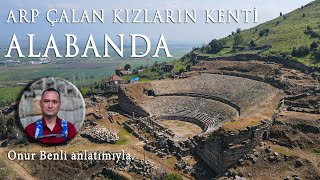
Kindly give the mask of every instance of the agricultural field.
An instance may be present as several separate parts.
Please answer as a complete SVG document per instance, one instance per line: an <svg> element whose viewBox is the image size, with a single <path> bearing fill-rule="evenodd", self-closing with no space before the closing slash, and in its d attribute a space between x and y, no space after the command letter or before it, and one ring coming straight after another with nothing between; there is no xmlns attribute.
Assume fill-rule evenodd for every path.
<svg viewBox="0 0 320 180"><path fill-rule="evenodd" d="M1 49L0 54L0 78L0 105L2 106L10 104L18 98L19 94L27 84L42 77L52 76L59 77L66 79L73 83L80 88L86 85L101 81L107 77L114 74L115 68L123 66L130 63L132 70L141 66L150 66L155 63L170 62L178 59L192 49L192 45L175 45L170 48L173 58L166 58L166 56L160 53L160 58L152 58L150 54L144 58L126 58L128 57L121 58L115 53L109 55L113 58L95 58L91 52L88 58L75 58L69 59L57 58L59 59L50 58L50 63L39 64L40 59L24 58L13 57L9 59L7 58L3 58L6 52L4 47ZM20 63L13 63L11 64L5 63L7 60L20 61ZM130 48L125 48L125 54L130 54ZM52 53L50 57L55 57ZM32 62L36 62L35 64L31 64Z"/></svg>

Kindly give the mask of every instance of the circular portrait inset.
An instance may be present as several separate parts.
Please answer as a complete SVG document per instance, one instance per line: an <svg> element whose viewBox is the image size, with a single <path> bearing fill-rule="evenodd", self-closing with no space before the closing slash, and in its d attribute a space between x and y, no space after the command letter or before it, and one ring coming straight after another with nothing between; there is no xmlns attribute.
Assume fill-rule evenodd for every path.
<svg viewBox="0 0 320 180"><path fill-rule="evenodd" d="M66 142L74 137L81 127L83 123L85 115L85 102L80 92L75 85L68 81L60 78L48 77L36 81L29 85L22 94L19 105L19 116L21 124L28 136L32 139L39 142L47 144L58 144Z"/></svg>

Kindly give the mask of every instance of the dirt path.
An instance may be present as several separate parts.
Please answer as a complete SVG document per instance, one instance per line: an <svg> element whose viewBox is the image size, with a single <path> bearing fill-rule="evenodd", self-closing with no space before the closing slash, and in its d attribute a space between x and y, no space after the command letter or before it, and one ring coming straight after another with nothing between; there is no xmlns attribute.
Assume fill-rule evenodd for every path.
<svg viewBox="0 0 320 180"><path fill-rule="evenodd" d="M25 169L15 162L14 161L10 161L7 157L6 150L8 149L0 148L0 158L2 162L4 162L7 167L14 173L15 179L21 179L34 180L35 178L30 175Z"/></svg>

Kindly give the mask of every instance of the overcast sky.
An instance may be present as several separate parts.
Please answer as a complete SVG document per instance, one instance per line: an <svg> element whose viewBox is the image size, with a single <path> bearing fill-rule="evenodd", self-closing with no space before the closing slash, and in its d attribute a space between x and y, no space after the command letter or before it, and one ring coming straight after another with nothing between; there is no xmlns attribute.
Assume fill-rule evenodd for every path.
<svg viewBox="0 0 320 180"><path fill-rule="evenodd" d="M47 0L12 0L10 1L1 1L0 12L0 23L1 28L0 43L1 46L9 45L12 35L16 33L19 39L26 39L27 34L35 34L35 39L39 41L43 41L48 39L50 33L54 34L55 38L60 41L64 40L64 34L68 33L77 35L79 39L85 40L89 34L93 34L96 39L103 39L103 34L109 34L113 39L115 35L121 33L126 34L126 38L130 41L129 33L145 34L152 40L157 39L163 33L168 42L191 43L207 43L214 38L220 38L228 35L238 28L245 29L252 27L279 16L280 12L287 13L312 1L310 0L238 0L227 0L223 1L203 0L192 0L188 1L184 0L139 0L135 1L129 0L107 1L99 0L93 0L89 1L85 0ZM151 12L159 9L161 13L165 9L171 9L175 14L178 9L185 10L189 10L193 9L197 10L197 23L188 23L176 24L172 23L164 24L157 23L153 24L118 24L112 23L113 17L112 9L147 9ZM64 9L70 13L70 9L76 9L76 17L78 20L84 9L90 12L93 9L104 9L105 23L85 24L57 24L52 28L46 20L46 14L49 9L57 9L59 10ZM205 17L204 9L210 9L214 10L219 9L231 10L240 9L252 9L255 7L258 13L258 23L253 23L251 18L249 23L244 23L242 18L241 22L237 23L236 22L216 24L218 23L204 23ZM40 15L36 19L35 24L27 24L23 23L17 24L9 23L5 23L11 8L18 17L18 9L36 9L40 11ZM154 12L149 14L154 17ZM53 17L59 17L60 13Z"/></svg>

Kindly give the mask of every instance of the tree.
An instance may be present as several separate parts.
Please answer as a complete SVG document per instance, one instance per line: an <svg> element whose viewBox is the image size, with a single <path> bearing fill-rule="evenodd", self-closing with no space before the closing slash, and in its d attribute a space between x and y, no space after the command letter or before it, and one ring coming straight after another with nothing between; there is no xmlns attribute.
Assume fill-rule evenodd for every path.
<svg viewBox="0 0 320 180"><path fill-rule="evenodd" d="M255 40L251 40L249 44L250 48L251 46L252 48L257 46L257 44L253 41Z"/></svg>
<svg viewBox="0 0 320 180"><path fill-rule="evenodd" d="M238 47L242 44L244 40L242 34L238 33L234 35L233 40L233 48Z"/></svg>
<svg viewBox="0 0 320 180"><path fill-rule="evenodd" d="M219 52L223 49L223 45L222 41L221 41L214 39L209 43L209 46L210 48L208 52L211 53L215 54Z"/></svg>
<svg viewBox="0 0 320 180"><path fill-rule="evenodd" d="M236 33L240 33L241 31L240 27L239 29L238 27L236 30Z"/></svg>
<svg viewBox="0 0 320 180"><path fill-rule="evenodd" d="M191 65L187 65L186 67L186 71L190 71L191 69Z"/></svg>
<svg viewBox="0 0 320 180"><path fill-rule="evenodd" d="M130 64L126 64L124 67L125 70L127 70L131 69L131 65Z"/></svg>

